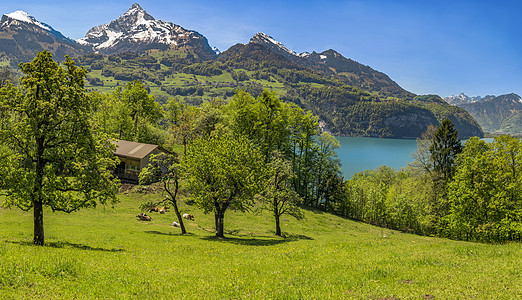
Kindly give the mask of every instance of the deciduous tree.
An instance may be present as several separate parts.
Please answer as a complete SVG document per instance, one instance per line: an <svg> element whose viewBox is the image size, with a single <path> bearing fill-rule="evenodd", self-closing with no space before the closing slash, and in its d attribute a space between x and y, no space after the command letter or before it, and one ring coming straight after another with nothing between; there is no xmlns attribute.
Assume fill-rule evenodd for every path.
<svg viewBox="0 0 522 300"><path fill-rule="evenodd" d="M295 175L292 170L291 163L283 158L282 154L277 151L272 155L272 159L269 164L268 173L268 179L264 181L264 186L262 192L255 196L259 202L263 204L264 208L272 212L275 219L275 233L277 236L281 236L281 232L280 219L282 215L287 214L299 219L303 219L303 215L299 206L302 202L301 197L291 188L291 180Z"/></svg>
<svg viewBox="0 0 522 300"><path fill-rule="evenodd" d="M254 196L260 189L260 178L263 178L263 157L250 141L242 136L229 133L222 133L198 138L191 144L183 161L183 171L191 190L193 199L198 206L204 209L206 213L213 212L215 216L216 237L224 237L224 217L228 208L243 211L251 208L254 202Z"/></svg>
<svg viewBox="0 0 522 300"><path fill-rule="evenodd" d="M177 197L179 190L179 182L180 178L179 173L179 165L176 156L172 154L163 153L151 156L149 165L140 172L139 179L140 184L148 183L156 181L161 181L165 191L168 195L166 199L173 207L183 234L187 233L184 225L182 216L178 208Z"/></svg>
<svg viewBox="0 0 522 300"><path fill-rule="evenodd" d="M84 87L84 82L86 71L83 67L78 67L70 57L66 57L63 68L56 63L49 52L39 52L32 62L19 65L24 75L20 81L20 86L16 88L9 84L1 90L0 101L0 110L8 113L2 115L0 134L0 138L7 147L7 152L0 163L0 172L7 190L6 204L16 206L25 211L33 209L34 215L34 244L44 245L43 207L48 206L54 211L72 212L85 207L95 207L97 202L113 204L116 200L117 186L108 170L115 162L112 146L107 135L101 134L99 128L91 121L94 105L92 98L87 96Z"/></svg>

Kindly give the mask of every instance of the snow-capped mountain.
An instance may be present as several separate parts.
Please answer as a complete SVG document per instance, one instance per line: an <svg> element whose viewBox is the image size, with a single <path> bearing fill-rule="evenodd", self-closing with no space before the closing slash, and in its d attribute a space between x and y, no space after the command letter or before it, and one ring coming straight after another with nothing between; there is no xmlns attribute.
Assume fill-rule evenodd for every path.
<svg viewBox="0 0 522 300"><path fill-rule="evenodd" d="M305 57L310 54L306 52L299 54L285 46L284 44L276 40L272 37L262 32L258 32L250 39L250 43L262 44L271 50L279 54L289 58L298 57Z"/></svg>
<svg viewBox="0 0 522 300"><path fill-rule="evenodd" d="M451 96L443 98L443 100L444 100L450 104L455 105L466 104L484 101L488 99L490 99L495 96L487 96L483 99L481 96L471 97L462 92L459 95L455 96Z"/></svg>
<svg viewBox="0 0 522 300"><path fill-rule="evenodd" d="M457 105L470 113L477 121L486 132L503 133L514 133L518 134L522 133L522 98L516 94L512 93L498 96L489 96L482 98L482 101Z"/></svg>
<svg viewBox="0 0 522 300"><path fill-rule="evenodd" d="M348 84L368 90L375 91L397 95L401 95L404 97L413 97L414 95L404 90L384 73L377 71L368 66L363 65L351 59L346 58L336 51L331 49L318 53L314 51L311 53L306 52L298 53L290 49L282 43L267 34L259 32L250 39L250 44L259 44L303 67L310 68L325 74L332 75L337 75Z"/></svg>
<svg viewBox="0 0 522 300"><path fill-rule="evenodd" d="M19 26L24 23L29 24L35 25L46 31L53 32L54 30L48 25L39 21L35 18L24 11L15 11L15 12L8 14L4 15L1 22L3 24L0 26L7 26L5 27L14 26Z"/></svg>
<svg viewBox="0 0 522 300"><path fill-rule="evenodd" d="M89 30L84 38L78 40L79 43L91 46L94 50L104 54L111 54L125 52L137 52L152 49L156 49L165 50L171 48L185 47L193 49L200 58L204 60L214 58L217 54L209 45L207 39L196 31L188 30L180 26L173 23L155 19L136 3L134 3L129 10L119 17L108 24L99 25Z"/></svg>
<svg viewBox="0 0 522 300"><path fill-rule="evenodd" d="M86 53L85 47L68 38L48 25L38 20L34 17L23 11L15 11L15 12L3 15L0 21L0 53L2 52L9 57L16 58L17 61L27 61L33 58L38 51L48 50L54 55L57 60L63 59L65 54L74 55L78 55Z"/></svg>

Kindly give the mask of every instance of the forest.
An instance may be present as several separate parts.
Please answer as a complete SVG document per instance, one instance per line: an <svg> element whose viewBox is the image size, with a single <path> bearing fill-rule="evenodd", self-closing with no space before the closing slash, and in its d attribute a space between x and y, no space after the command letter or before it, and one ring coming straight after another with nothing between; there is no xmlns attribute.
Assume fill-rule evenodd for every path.
<svg viewBox="0 0 522 300"><path fill-rule="evenodd" d="M23 76L18 80L2 80L0 92L0 137L2 141L0 161L0 192L6 201L1 206L34 211L34 244L44 245L43 206L49 207L54 211L72 212L101 204L115 204L119 183L109 172L115 165L113 138L160 145L168 153L154 158L140 176L140 183L162 182L181 224L182 220L176 206L180 189L187 189L193 204L214 216L216 236L223 237L226 211L233 210L248 212L267 209L274 217L275 235L282 235L280 218L285 215L301 219L303 209L312 208L380 226L423 235L430 235L462 240L496 243L522 240L522 200L520 188L522 179L520 140L506 136L497 137L491 144L474 137L462 144L452 121L446 118L437 126L430 126L419 140L415 163L397 172L385 166L356 174L351 180L344 180L335 151L340 145L333 135L320 131L318 117L289 101L284 101L274 92L265 89L255 97L239 88L230 99L214 98L194 106L179 97L170 97L161 105L140 81L135 80L106 93L86 89L87 71L68 56L61 67L48 52L40 52L33 61L20 65ZM355 88L342 93L360 93ZM368 101L372 101L372 94L366 94ZM325 88L315 92L328 93Z"/></svg>

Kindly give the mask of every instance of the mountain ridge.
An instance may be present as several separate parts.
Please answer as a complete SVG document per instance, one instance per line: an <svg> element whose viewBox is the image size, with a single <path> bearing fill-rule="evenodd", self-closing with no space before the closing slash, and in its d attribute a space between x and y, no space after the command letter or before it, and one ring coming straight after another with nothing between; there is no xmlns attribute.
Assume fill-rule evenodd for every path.
<svg viewBox="0 0 522 300"><path fill-rule="evenodd" d="M285 45L272 37L262 32L258 32L250 39L249 43L260 44L285 57L297 64L304 67L310 68L323 74L336 76L344 82L353 86L374 92L379 92L388 96L397 96L411 99L416 95L405 90L385 74L370 67L359 63L351 59L347 59L341 54L335 50L331 49L318 53L314 51L311 53L308 52L298 53L290 49ZM358 77L354 79L354 74Z"/></svg>

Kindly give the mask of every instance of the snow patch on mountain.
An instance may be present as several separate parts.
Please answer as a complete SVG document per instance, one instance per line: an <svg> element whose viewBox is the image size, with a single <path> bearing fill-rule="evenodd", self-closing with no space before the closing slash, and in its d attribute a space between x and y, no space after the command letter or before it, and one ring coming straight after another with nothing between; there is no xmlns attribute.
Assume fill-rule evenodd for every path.
<svg viewBox="0 0 522 300"><path fill-rule="evenodd" d="M308 57L311 53L305 52L299 54L285 46L284 44L276 40L272 37L264 33L260 32L257 32L250 40L251 43L255 43L267 45L267 44L272 46L285 53L288 55L299 57Z"/></svg>
<svg viewBox="0 0 522 300"><path fill-rule="evenodd" d="M119 44L154 44L175 45L184 44L191 40L197 40L203 37L195 31L187 30L178 25L160 20L155 19L136 3L134 3L129 10L112 22L94 27L88 31L85 37L76 41L84 45L91 45L95 51L102 50L114 47Z"/></svg>
<svg viewBox="0 0 522 300"><path fill-rule="evenodd" d="M27 13L27 12L19 10L9 14L4 15L11 19L31 24L35 25L47 31L53 31L53 29L48 25L44 23L40 22L35 18ZM9 21L5 21L3 25Z"/></svg>
<svg viewBox="0 0 522 300"><path fill-rule="evenodd" d="M220 55L222 53L217 47L213 46L212 48L211 46L212 51L217 55Z"/></svg>
<svg viewBox="0 0 522 300"><path fill-rule="evenodd" d="M447 97L443 98L443 100L444 100L450 104L454 105L465 104L471 103L480 102L484 100L481 96L471 97L462 92L459 95L455 96L454 95Z"/></svg>

